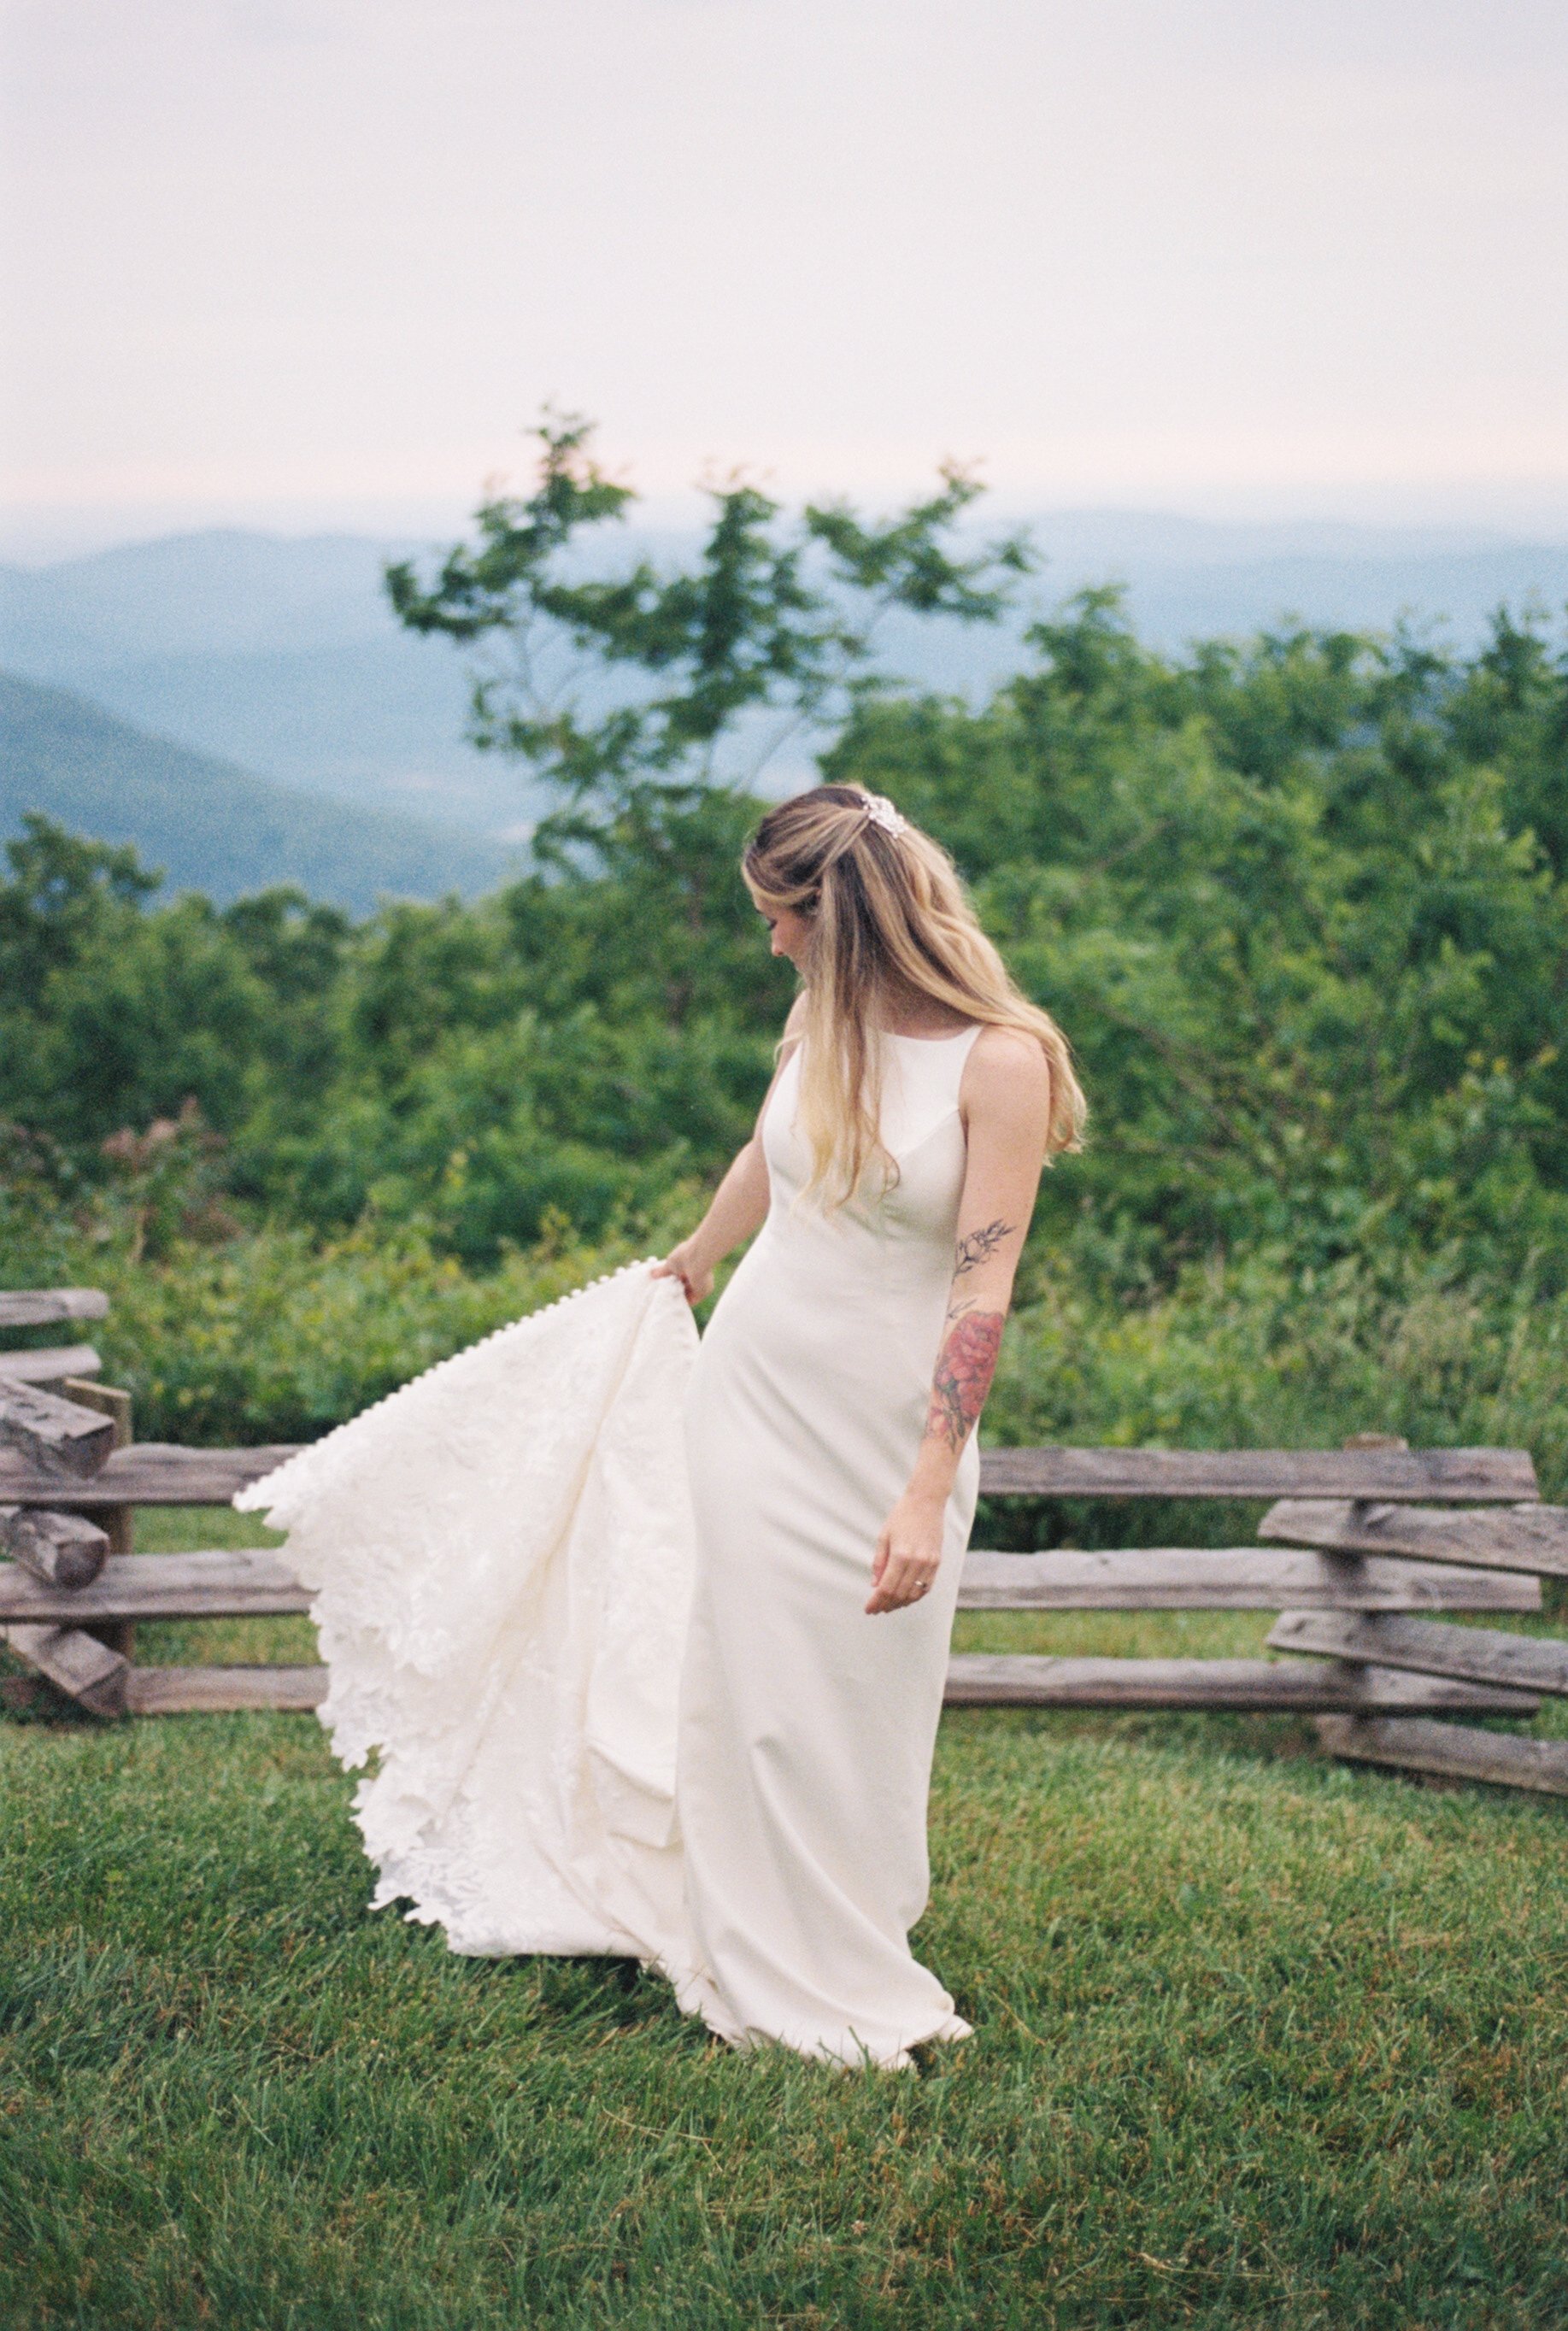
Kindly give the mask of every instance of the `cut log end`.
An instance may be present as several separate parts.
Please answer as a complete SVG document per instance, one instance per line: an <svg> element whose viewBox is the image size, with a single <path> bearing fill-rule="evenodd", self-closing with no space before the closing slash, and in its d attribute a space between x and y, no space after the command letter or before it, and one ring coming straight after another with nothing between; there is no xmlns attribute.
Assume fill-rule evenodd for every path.
<svg viewBox="0 0 1568 2331"><path fill-rule="evenodd" d="M100 1575L110 1550L109 1535L83 1516L8 1505L0 1507L0 1551L16 1562L42 1584L69 1592L81 1591Z"/></svg>
<svg viewBox="0 0 1568 2331"><path fill-rule="evenodd" d="M100 1473L117 1442L115 1420L11 1377L0 1376L0 1443L9 1446L54 1480L89 1480Z"/></svg>
<svg viewBox="0 0 1568 2331"><path fill-rule="evenodd" d="M117 1717L126 1711L128 1661L79 1628L14 1623L3 1630L6 1648L86 1711L100 1717Z"/></svg>

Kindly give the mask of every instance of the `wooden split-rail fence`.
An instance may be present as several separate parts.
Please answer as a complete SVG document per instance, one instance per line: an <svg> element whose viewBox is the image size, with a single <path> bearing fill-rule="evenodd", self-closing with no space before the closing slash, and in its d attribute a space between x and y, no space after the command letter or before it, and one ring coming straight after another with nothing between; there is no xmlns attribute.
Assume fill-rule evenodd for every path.
<svg viewBox="0 0 1568 2331"><path fill-rule="evenodd" d="M1437 1614L1539 1613L1543 1577L1568 1577L1568 1509L1542 1504L1529 1453L1508 1449L1412 1449L1373 1433L1336 1450L1172 1451L1148 1449L996 1449L983 1454L982 1492L992 1498L1270 1500L1253 1546L968 1554L958 1603L968 1611L1277 1611L1269 1659L1148 1659L957 1653L949 1661L948 1704L1078 1708L1286 1711L1313 1715L1325 1746L1338 1756L1568 1795L1568 1744L1454 1722L1464 1716L1534 1717L1544 1694L1568 1698L1568 1641L1448 1622ZM285 1446L204 1451L131 1440L128 1395L96 1383L97 1353L79 1344L46 1351L0 1351L0 1632L30 1676L5 1679L10 1701L59 1693L94 1716L317 1707L324 1693L320 1666L145 1667L134 1660L137 1621L303 1613L310 1599L273 1551L135 1554L131 1529L137 1507L221 1504L294 1452ZM46 1327L102 1318L108 1301L94 1290L0 1293L0 1329Z"/></svg>

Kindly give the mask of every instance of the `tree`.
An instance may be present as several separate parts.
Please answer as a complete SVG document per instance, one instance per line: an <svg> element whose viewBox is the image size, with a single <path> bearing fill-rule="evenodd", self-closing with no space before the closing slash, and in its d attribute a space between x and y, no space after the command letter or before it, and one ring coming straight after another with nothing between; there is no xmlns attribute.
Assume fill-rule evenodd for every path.
<svg viewBox="0 0 1568 2331"><path fill-rule="evenodd" d="M660 568L644 556L606 576L594 571L589 537L625 519L637 495L603 473L592 452L593 424L580 417L546 414L536 433L542 447L537 487L527 500L494 495L476 512L477 542L451 548L428 584L408 561L386 568L388 595L403 623L486 651L470 698L474 742L521 756L553 790L561 806L535 836L542 860L558 860L584 846L613 851L618 837L641 856L719 788L751 785L789 736L836 728L873 679L878 624L894 608L968 623L994 622L1031 560L1026 541L1008 536L961 555L955 533L981 488L955 464L942 468L940 490L880 526L865 521L846 503L808 504L794 518L755 487L738 480L711 492L712 516L696 558ZM744 737L745 756L725 758Z"/></svg>
<svg viewBox="0 0 1568 2331"><path fill-rule="evenodd" d="M38 813L24 813L22 835L5 844L11 879L0 884L0 994L11 1009L37 1007L50 975L71 964L104 934L133 925L142 903L160 888L161 873L142 868L135 849L79 839Z"/></svg>

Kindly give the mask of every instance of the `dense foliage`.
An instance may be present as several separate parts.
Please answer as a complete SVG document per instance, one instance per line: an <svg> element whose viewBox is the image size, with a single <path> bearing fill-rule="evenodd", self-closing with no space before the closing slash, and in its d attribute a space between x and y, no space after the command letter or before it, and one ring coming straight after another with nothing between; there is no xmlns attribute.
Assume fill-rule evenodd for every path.
<svg viewBox="0 0 1568 2331"><path fill-rule="evenodd" d="M555 785L529 875L477 905L390 906L363 923L280 889L220 909L197 896L157 904L132 856L33 820L0 885L0 1118L9 1122L5 1271L86 1238L138 1265L196 1242L236 1270L242 1232L296 1256L412 1251L488 1275L540 1240L619 1254L678 1222L749 1127L790 993L736 876L741 840L758 810L758 740L808 728L828 774L883 789L950 846L1016 973L1075 1041L1093 1111L1090 1149L1048 1176L1027 1299L1149 1307L1245 1275L1274 1317L1304 1291L1354 1289L1361 1308L1444 1299L1513 1318L1568 1284L1568 1063L1560 1039L1568 966L1568 664L1544 631L1501 615L1483 652L1459 658L1421 641L1296 632L1157 656L1134 637L1112 593L1085 594L1030 631L1023 668L980 704L902 692L876 677L874 633L883 614L994 617L1027 553L955 533L973 491L961 479L881 530L833 509L790 522L749 488L720 492L706 554L687 571L606 574L577 540L621 509L575 426L554 427L534 500L486 505L477 538L425 582L404 567L389 582L406 622L479 644L476 734Z"/></svg>

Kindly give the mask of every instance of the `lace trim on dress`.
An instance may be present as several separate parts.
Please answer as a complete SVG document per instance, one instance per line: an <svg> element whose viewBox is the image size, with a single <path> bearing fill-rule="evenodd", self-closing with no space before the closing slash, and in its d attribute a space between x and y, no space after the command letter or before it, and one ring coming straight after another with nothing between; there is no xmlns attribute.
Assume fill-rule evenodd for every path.
<svg viewBox="0 0 1568 2331"><path fill-rule="evenodd" d="M683 1294L642 1261L626 1266L442 1361L240 1493L233 1502L289 1532L283 1556L306 1587L331 1679L319 1716L346 1769L380 1761L357 1789L353 1810L378 1878L375 1904L410 1897L413 1919L443 1924L453 1950L488 1954L537 1950L630 1951L687 1978L674 1816L677 1675L688 1619L694 1545L680 1406L698 1338Z"/></svg>

